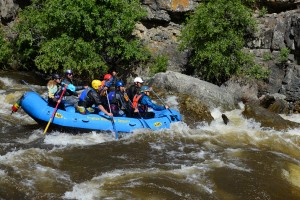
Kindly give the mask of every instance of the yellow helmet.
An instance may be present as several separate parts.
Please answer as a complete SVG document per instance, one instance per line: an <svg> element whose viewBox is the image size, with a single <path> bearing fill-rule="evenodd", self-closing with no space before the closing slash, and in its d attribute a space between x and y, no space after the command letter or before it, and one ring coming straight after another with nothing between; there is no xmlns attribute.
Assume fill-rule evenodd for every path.
<svg viewBox="0 0 300 200"><path fill-rule="evenodd" d="M102 84L100 80L93 80L92 82L92 86L95 90L99 90L98 89Z"/></svg>

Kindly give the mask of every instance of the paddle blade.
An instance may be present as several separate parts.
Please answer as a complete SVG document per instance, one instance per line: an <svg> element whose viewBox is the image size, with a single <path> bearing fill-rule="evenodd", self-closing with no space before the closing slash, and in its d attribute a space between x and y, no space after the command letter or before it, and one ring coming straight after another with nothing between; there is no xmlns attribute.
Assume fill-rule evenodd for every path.
<svg viewBox="0 0 300 200"><path fill-rule="evenodd" d="M115 132L115 138L117 141L119 137L118 132L115 125L113 117L111 119L114 132Z"/></svg>
<svg viewBox="0 0 300 200"><path fill-rule="evenodd" d="M50 124L51 124L53 118L51 117L46 127L45 128L44 132L42 133L45 134L46 133L48 129Z"/></svg>

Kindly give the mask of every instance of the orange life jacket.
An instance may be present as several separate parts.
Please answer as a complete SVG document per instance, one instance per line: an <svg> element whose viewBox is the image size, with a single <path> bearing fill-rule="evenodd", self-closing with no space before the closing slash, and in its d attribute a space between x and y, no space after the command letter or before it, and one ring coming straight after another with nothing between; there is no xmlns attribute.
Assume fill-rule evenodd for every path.
<svg viewBox="0 0 300 200"><path fill-rule="evenodd" d="M146 105L139 104L139 102L142 98L143 96L142 94L138 95L136 94L133 99L132 108L135 109L137 108L139 111L140 112L147 112L148 110L148 106Z"/></svg>
<svg viewBox="0 0 300 200"><path fill-rule="evenodd" d="M138 104L140 99L141 99L142 95L143 94L137 95L137 94L133 97L132 108L134 109L138 108Z"/></svg>

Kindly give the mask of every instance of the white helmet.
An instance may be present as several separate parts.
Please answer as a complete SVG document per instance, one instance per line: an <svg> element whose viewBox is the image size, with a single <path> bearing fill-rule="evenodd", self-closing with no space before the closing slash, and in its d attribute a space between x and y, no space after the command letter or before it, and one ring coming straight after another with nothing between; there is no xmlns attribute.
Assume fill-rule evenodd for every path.
<svg viewBox="0 0 300 200"><path fill-rule="evenodd" d="M137 77L134 79L134 83L142 83L145 82L141 79L143 78Z"/></svg>

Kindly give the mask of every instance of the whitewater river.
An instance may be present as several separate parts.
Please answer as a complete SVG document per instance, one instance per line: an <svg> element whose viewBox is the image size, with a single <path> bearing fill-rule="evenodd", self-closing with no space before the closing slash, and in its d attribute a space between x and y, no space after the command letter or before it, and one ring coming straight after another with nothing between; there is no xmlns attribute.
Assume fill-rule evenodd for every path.
<svg viewBox="0 0 300 200"><path fill-rule="evenodd" d="M257 200L280 199L300 199L300 128L281 132L260 127L259 123L242 117L243 103L238 109L225 113L231 121L226 126L221 119L221 111L217 108L211 111L214 120L210 125L199 122L198 126L192 128L188 126L188 116L183 116L185 122L176 123L168 130L157 131L139 130L115 142L113 133L104 133L94 132L75 135L65 132L48 132L44 137L43 132L44 127L40 127L21 109L16 113L12 114L10 109L13 103L26 91L33 89L42 94L47 90L38 84L37 78L29 74L24 74L0 72L0 199L110 199L156 200L199 199ZM170 96L166 101L173 109L179 107L175 96ZM300 122L300 115L282 116L290 120ZM20 79L25 79L29 86L20 83Z"/></svg>

